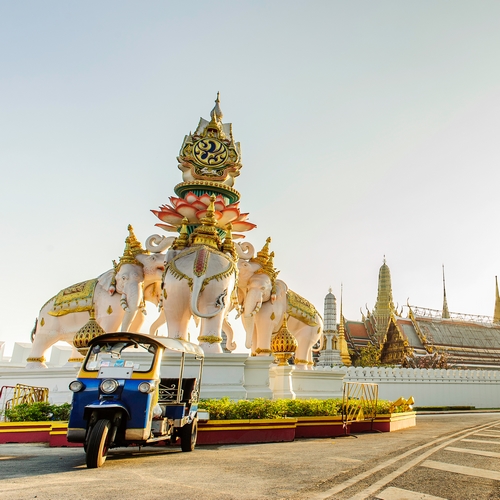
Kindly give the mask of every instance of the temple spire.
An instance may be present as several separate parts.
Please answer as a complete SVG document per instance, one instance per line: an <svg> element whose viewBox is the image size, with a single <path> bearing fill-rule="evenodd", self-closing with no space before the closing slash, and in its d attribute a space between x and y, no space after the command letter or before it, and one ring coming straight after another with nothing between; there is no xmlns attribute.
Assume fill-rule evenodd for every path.
<svg viewBox="0 0 500 500"><path fill-rule="evenodd" d="M497 276L495 276L496 289L495 306L494 312L493 323L498 324L500 324L500 299Z"/></svg>
<svg viewBox="0 0 500 500"><path fill-rule="evenodd" d="M386 263L386 259L384 254L383 264L380 268L379 272L377 301L374 308L373 312L376 322L376 335L379 342L382 342L392 313L395 313L395 309L393 301L390 270Z"/></svg>
<svg viewBox="0 0 500 500"><path fill-rule="evenodd" d="M449 319L450 317L450 313L448 307L446 294L445 279L444 264L442 265L443 283L443 301L442 314L442 318Z"/></svg>

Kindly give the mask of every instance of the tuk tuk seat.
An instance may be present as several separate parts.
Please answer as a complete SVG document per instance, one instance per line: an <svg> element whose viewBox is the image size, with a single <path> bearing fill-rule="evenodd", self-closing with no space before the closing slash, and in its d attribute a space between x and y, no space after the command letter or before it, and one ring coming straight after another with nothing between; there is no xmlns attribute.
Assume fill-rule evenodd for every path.
<svg viewBox="0 0 500 500"><path fill-rule="evenodd" d="M166 403L175 402L177 397L179 378L163 378L160 380L159 395L159 402ZM196 387L197 379L195 378L182 378L180 401L184 403L190 403L192 398L192 394Z"/></svg>

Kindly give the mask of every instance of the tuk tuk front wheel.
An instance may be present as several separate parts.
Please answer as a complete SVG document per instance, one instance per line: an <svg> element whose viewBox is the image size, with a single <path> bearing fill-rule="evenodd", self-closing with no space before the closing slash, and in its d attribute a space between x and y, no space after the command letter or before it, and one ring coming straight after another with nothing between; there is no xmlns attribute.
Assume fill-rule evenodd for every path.
<svg viewBox="0 0 500 500"><path fill-rule="evenodd" d="M88 441L86 453L86 463L88 468L97 468L102 466L106 460L109 443L111 423L108 419L100 419L93 427Z"/></svg>
<svg viewBox="0 0 500 500"><path fill-rule="evenodd" d="M181 450L184 452L189 452L194 450L196 444L197 436L197 417L189 424L187 424L180 429Z"/></svg>

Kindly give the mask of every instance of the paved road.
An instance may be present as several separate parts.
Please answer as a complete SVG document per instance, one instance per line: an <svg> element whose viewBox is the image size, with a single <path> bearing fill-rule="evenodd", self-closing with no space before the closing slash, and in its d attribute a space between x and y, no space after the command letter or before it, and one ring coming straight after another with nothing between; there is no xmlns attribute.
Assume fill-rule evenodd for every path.
<svg viewBox="0 0 500 500"><path fill-rule="evenodd" d="M437 500L500 500L500 414L431 415L417 417L417 427L393 433L360 434L357 438L299 440L291 443L199 447L192 453L183 453L173 448L120 449L111 451L103 468L86 470L84 453L81 448L49 448L44 445L0 445L0 498L4 500L93 499L119 500L136 499L201 499L205 500L256 499L322 500L326 499Z"/></svg>

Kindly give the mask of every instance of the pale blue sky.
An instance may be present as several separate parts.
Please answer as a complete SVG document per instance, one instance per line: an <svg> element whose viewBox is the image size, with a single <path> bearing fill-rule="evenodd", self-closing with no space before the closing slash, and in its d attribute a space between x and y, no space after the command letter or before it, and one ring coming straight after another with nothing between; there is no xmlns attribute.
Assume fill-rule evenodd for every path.
<svg viewBox="0 0 500 500"><path fill-rule="evenodd" d="M200 116L208 117L218 90L225 121L232 122L235 138L242 143L244 168L235 186L242 194L241 207L259 227L246 236L258 248L270 234L281 278L320 309L330 285L337 298L344 283L344 313L350 319L360 319L359 307L372 308L376 299L378 270L385 254L392 273L394 301L439 309L442 305L441 264L446 266L449 310L491 316L494 304L494 276L500 273L498 215L500 104L500 3L484 1L205 1L180 2L160 1L20 1L0 1L0 193L2 247L0 340L26 341L42 304L62 288L104 272L122 252L127 225L131 223L142 241L155 231L156 218L148 211L167 201L181 177L176 160L184 135L195 128Z"/></svg>

